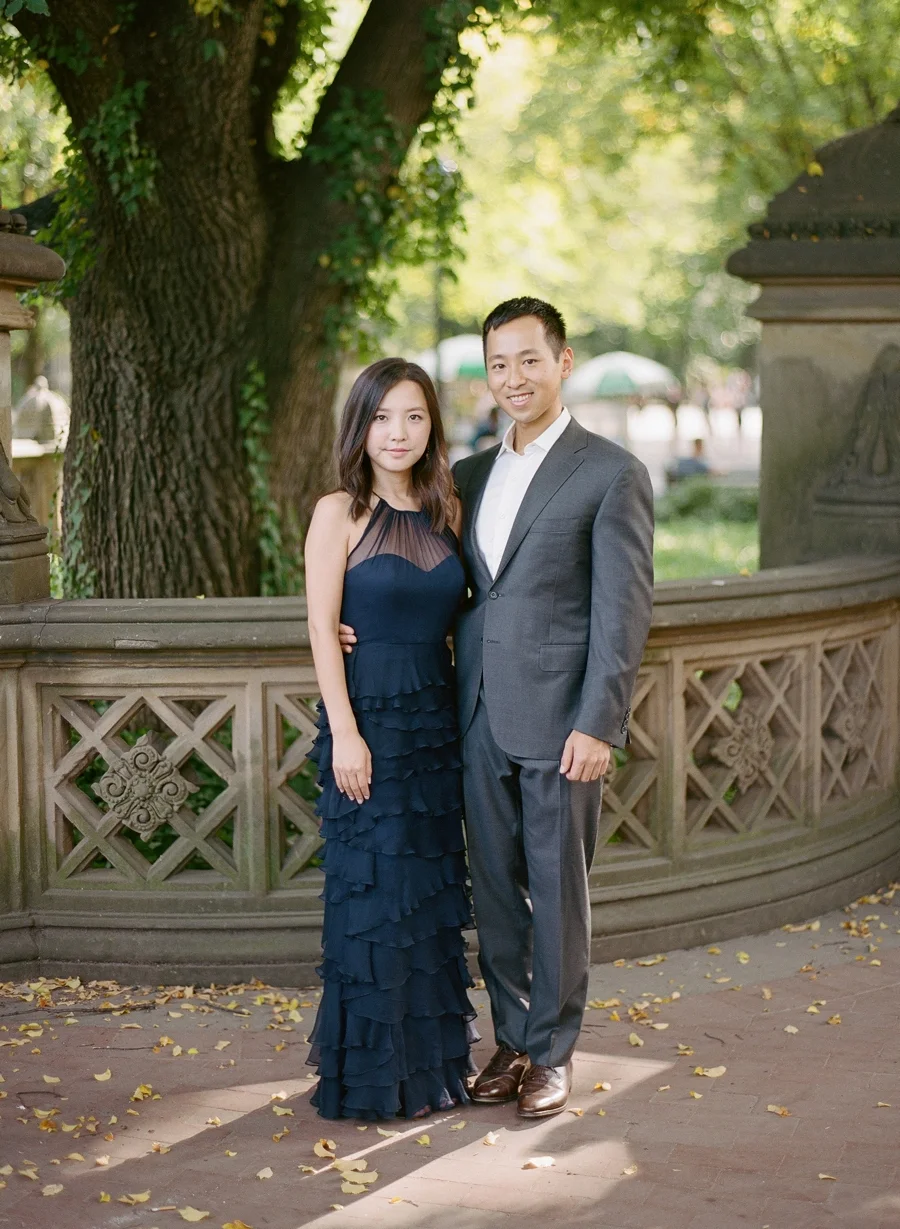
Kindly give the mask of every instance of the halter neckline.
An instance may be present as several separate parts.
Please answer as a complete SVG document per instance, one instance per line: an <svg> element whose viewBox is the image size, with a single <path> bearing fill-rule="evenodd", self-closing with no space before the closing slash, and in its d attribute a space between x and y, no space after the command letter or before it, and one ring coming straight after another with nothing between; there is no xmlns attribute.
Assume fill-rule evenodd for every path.
<svg viewBox="0 0 900 1229"><path fill-rule="evenodd" d="M378 494L377 498L380 504L392 511L399 514L414 515L420 515L423 510L422 508L416 509L402 509L396 508L381 496Z"/></svg>

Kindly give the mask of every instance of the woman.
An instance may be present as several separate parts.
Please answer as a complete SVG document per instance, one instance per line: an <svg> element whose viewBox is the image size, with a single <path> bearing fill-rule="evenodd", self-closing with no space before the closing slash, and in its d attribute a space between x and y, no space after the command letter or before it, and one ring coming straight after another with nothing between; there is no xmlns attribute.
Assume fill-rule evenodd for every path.
<svg viewBox="0 0 900 1229"><path fill-rule="evenodd" d="M446 639L466 585L456 546L461 512L453 491L436 393L424 370L400 358L376 361L355 382L342 415L337 450L339 489L318 501L306 540L306 568L310 636L322 701L318 737L311 756L318 763L322 793L318 805L325 850L323 995L311 1041L320 1079L312 1101L324 1118L419 1117L467 1100L470 1005L462 928L470 925L461 812L461 781L451 661ZM356 628L358 642L346 660L337 637L341 620Z"/></svg>

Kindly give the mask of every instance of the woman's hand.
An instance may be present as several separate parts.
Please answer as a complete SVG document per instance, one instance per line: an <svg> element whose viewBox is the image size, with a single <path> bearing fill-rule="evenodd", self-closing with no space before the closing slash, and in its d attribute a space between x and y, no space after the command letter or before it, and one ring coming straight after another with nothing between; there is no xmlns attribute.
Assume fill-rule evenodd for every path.
<svg viewBox="0 0 900 1229"><path fill-rule="evenodd" d="M342 734L333 734L332 770L338 790L360 804L369 799L372 776L372 759L368 746L356 730Z"/></svg>

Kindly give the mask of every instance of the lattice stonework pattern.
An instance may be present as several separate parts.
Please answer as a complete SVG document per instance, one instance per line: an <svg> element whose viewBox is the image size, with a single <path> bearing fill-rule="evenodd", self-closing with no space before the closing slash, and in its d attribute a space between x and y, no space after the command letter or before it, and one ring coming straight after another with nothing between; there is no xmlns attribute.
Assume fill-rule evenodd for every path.
<svg viewBox="0 0 900 1229"><path fill-rule="evenodd" d="M314 809L314 801L319 791L315 781L315 766L306 759L317 733L314 698L303 695L297 687L268 686L266 690L267 740L266 764L270 813L271 846L274 863L270 871L273 883L287 888L301 871L307 868L322 844Z"/></svg>
<svg viewBox="0 0 900 1229"><path fill-rule="evenodd" d="M100 881L111 887L186 886L196 881L242 887L240 856L243 787L242 772L233 749L242 735L244 689L102 688L91 690L45 685L41 689L47 767L46 796L51 882L60 887Z"/></svg>
<svg viewBox="0 0 900 1229"><path fill-rule="evenodd" d="M804 716L807 700L803 649L717 661L685 663L684 686L686 753L686 837L689 846L766 829L804 823L808 775L805 762Z"/></svg>
<svg viewBox="0 0 900 1229"><path fill-rule="evenodd" d="M880 632L835 643L823 644L820 662L822 751L822 771L821 796L823 805L854 799L864 792L886 788L890 785L892 755L888 717L888 638L885 632Z"/></svg>
<svg viewBox="0 0 900 1229"><path fill-rule="evenodd" d="M629 727L631 741L623 753L618 753L606 780L597 849L597 863L624 855L653 855L659 852L660 834L660 747L663 740L663 687L660 673L652 668L641 671L636 684Z"/></svg>

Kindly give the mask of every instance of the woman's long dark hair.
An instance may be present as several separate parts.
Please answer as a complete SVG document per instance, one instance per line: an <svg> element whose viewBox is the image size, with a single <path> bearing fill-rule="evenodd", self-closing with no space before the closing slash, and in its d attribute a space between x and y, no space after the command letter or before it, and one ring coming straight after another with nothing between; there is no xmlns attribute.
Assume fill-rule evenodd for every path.
<svg viewBox="0 0 900 1229"><path fill-rule="evenodd" d="M355 522L371 507L373 480L371 461L365 449L368 431L385 395L399 383L410 380L422 389L431 422L431 431L426 451L412 469L412 483L435 532L441 533L454 517L453 483L448 461L444 432L437 395L432 380L420 366L399 357L383 358L369 366L356 378L342 412L335 451L339 487L351 496L350 516Z"/></svg>

